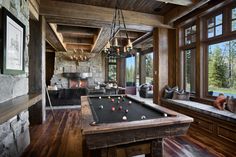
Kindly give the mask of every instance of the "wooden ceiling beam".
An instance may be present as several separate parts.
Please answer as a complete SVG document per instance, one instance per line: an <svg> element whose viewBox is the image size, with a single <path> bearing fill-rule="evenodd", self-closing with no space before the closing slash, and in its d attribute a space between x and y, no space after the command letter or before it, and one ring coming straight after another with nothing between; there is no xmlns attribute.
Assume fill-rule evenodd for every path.
<svg viewBox="0 0 236 157"><path fill-rule="evenodd" d="M90 52L92 47L90 46L92 45L85 45L71 44L66 44L66 48L69 50L79 50L83 49L83 51L89 51Z"/></svg>
<svg viewBox="0 0 236 157"><path fill-rule="evenodd" d="M89 5L71 3L58 1L53 1L43 0L41 1L40 10L40 14L46 16L44 17L50 16L51 18L54 17L60 17L68 19L73 19L77 20L78 19L94 21L102 21L103 23L110 24L112 20L114 12L114 9ZM123 12L125 19L126 24L139 25L144 25L156 27L169 27L164 24L163 23L163 16L156 15L131 11L123 10Z"/></svg>
<svg viewBox="0 0 236 157"><path fill-rule="evenodd" d="M193 0L156 0L158 1L168 3L179 5L184 6L188 6L192 4L193 4Z"/></svg>
<svg viewBox="0 0 236 157"><path fill-rule="evenodd" d="M132 32L128 31L127 34L128 32L128 37L131 39L136 39L143 35L144 34L146 33L140 32ZM121 30L121 31L118 32L120 33L117 33L116 37L121 38L127 38L126 33L126 32Z"/></svg>
<svg viewBox="0 0 236 157"><path fill-rule="evenodd" d="M100 31L99 35L98 36L94 46L91 52L93 53L97 53L101 52L103 48L104 48L108 41L110 37L109 34L110 36L110 27L103 27Z"/></svg>
<svg viewBox="0 0 236 157"><path fill-rule="evenodd" d="M193 4L188 7L179 6L173 9L167 13L164 17L165 24L171 25L169 24L171 24L177 20L188 14L193 11L209 2L211 0L203 0L198 2L197 2Z"/></svg>
<svg viewBox="0 0 236 157"><path fill-rule="evenodd" d="M67 33L74 34L89 35L94 35L98 33L98 30L93 28L87 28L89 27L85 28L85 27L72 26L58 25L57 27L57 31L60 33Z"/></svg>
<svg viewBox="0 0 236 157"><path fill-rule="evenodd" d="M46 25L46 40L49 44L50 43L51 46L55 48L56 51L66 51L65 47L62 42L58 39L58 37L55 33L51 27L47 22Z"/></svg>
<svg viewBox="0 0 236 157"><path fill-rule="evenodd" d="M72 44L85 45L93 45L93 39L91 38L78 38L68 37L64 37L63 40L64 43L68 44Z"/></svg>

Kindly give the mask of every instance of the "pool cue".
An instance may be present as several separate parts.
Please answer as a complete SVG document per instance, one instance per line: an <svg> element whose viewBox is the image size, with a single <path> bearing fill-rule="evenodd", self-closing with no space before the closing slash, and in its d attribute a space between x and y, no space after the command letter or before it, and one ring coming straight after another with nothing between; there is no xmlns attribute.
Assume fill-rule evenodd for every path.
<svg viewBox="0 0 236 157"><path fill-rule="evenodd" d="M55 117L54 110L53 110L50 98L48 90L46 85L45 83L45 88L47 97L49 102L50 108L51 109L54 121L56 120Z"/></svg>

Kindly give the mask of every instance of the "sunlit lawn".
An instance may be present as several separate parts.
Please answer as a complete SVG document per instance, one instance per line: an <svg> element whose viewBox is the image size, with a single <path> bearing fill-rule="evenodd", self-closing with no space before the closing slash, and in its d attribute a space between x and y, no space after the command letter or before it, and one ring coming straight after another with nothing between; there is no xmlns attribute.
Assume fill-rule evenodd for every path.
<svg viewBox="0 0 236 157"><path fill-rule="evenodd" d="M221 88L213 87L209 87L208 91L210 91L222 93L235 94L236 96L236 89L230 88Z"/></svg>

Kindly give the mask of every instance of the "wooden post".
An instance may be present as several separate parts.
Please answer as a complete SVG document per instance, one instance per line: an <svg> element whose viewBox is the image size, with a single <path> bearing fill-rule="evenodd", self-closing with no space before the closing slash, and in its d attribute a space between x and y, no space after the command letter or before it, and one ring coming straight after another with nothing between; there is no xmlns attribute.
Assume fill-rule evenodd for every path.
<svg viewBox="0 0 236 157"><path fill-rule="evenodd" d="M45 26L46 22L44 18L45 17L40 16L39 21L34 20L30 20L30 32L29 53L29 93L41 92L42 94L42 101L41 101L35 105L30 108L29 109L29 113L30 117L29 117L31 125L32 124L40 124L44 122L46 118L45 103L46 105L45 88Z"/></svg>
<svg viewBox="0 0 236 157"><path fill-rule="evenodd" d="M154 53L154 66L154 73L153 71L154 77L154 89L153 91L154 97L153 99L154 103L160 104L160 99L162 95L162 90L167 84L168 86L168 29L164 28L154 28L153 33L153 43L154 49L153 47Z"/></svg>
<svg viewBox="0 0 236 157"><path fill-rule="evenodd" d="M163 139L161 138L159 139L153 140L151 144L151 157L163 157Z"/></svg>

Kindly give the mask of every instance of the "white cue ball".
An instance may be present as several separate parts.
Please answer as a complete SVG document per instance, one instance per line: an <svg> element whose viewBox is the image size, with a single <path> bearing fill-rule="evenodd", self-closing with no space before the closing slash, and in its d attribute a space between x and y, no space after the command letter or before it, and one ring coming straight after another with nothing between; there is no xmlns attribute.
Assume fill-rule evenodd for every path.
<svg viewBox="0 0 236 157"><path fill-rule="evenodd" d="M109 99L112 97L108 96L108 100Z"/></svg>
<svg viewBox="0 0 236 157"><path fill-rule="evenodd" d="M120 100L120 97L118 97L118 100Z"/></svg>
<svg viewBox="0 0 236 157"><path fill-rule="evenodd" d="M168 116L165 112L164 115L164 117L167 117Z"/></svg>
<svg viewBox="0 0 236 157"><path fill-rule="evenodd" d="M145 117L147 116L142 115L144 116L141 116L141 118L142 120L147 118Z"/></svg>
<svg viewBox="0 0 236 157"><path fill-rule="evenodd" d="M127 120L127 117L125 116L122 117L123 120Z"/></svg>
<svg viewBox="0 0 236 157"><path fill-rule="evenodd" d="M129 104L133 103L131 102L133 101L129 101Z"/></svg>
<svg viewBox="0 0 236 157"><path fill-rule="evenodd" d="M98 98L101 99L101 96Z"/></svg>

